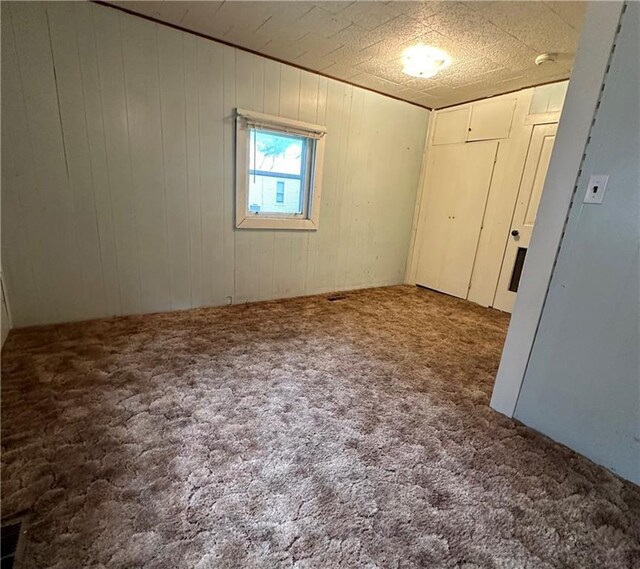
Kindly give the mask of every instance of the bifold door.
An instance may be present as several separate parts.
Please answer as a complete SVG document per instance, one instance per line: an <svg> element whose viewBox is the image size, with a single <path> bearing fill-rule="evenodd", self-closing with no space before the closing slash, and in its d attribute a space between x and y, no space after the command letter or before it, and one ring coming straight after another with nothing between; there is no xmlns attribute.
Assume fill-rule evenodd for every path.
<svg viewBox="0 0 640 569"><path fill-rule="evenodd" d="M421 212L420 249L416 278L417 284L462 298L467 296L487 198L491 182L498 146L497 140L480 142L435 146L430 149L428 182Z"/></svg>

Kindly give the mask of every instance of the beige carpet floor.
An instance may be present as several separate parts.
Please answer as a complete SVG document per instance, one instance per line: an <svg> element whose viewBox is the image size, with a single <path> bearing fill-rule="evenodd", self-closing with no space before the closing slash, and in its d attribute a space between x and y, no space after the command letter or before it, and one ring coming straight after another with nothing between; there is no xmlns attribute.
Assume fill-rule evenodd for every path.
<svg viewBox="0 0 640 569"><path fill-rule="evenodd" d="M32 511L24 568L396 568L640 568L640 489L563 447L489 410L488 403L509 319L504 314L411 286L352 292L336 303L317 297L12 331L2 356L2 515Z"/></svg>

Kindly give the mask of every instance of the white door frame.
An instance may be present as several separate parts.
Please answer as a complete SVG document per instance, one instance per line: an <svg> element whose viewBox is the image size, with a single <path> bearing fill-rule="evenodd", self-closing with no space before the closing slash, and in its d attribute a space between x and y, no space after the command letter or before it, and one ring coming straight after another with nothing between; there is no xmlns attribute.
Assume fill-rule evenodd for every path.
<svg viewBox="0 0 640 569"><path fill-rule="evenodd" d="M615 39L624 3L616 2L589 2L584 25L557 133L556 139L529 249L491 400L491 407L504 415L513 416L538 327L572 199Z"/></svg>

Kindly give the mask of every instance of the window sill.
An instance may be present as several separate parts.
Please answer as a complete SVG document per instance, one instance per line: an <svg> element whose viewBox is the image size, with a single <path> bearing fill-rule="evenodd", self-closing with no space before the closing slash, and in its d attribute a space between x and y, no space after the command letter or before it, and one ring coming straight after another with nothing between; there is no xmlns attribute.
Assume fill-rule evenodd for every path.
<svg viewBox="0 0 640 569"><path fill-rule="evenodd" d="M318 229L317 221L311 219L297 218L290 218L259 216L248 216L236 223L236 228L241 229L264 229L287 230L300 230L313 231Z"/></svg>

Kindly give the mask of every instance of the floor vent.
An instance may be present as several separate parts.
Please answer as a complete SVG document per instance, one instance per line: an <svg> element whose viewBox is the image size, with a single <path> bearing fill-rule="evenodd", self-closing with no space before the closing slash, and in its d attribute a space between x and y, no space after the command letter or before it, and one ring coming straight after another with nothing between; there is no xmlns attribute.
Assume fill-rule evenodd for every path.
<svg viewBox="0 0 640 569"><path fill-rule="evenodd" d="M346 295L341 295L337 294L335 295L331 295L326 297L328 301L334 302L337 301L344 300L348 298Z"/></svg>
<svg viewBox="0 0 640 569"><path fill-rule="evenodd" d="M1 544L0 561L0 569L19 569L19 564L24 544L25 523L26 519L25 517L4 521L0 528L0 540Z"/></svg>

